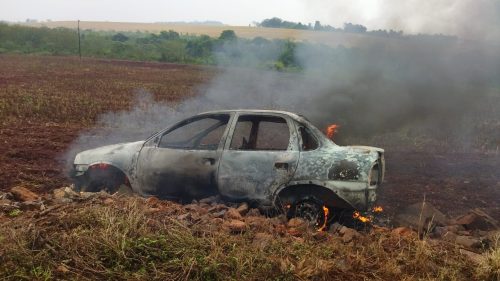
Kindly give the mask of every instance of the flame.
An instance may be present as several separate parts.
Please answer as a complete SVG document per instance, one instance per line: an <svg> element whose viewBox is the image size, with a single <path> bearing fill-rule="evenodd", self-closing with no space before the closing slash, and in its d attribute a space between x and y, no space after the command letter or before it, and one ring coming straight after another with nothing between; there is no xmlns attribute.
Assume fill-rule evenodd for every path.
<svg viewBox="0 0 500 281"><path fill-rule="evenodd" d="M372 209L374 213L378 213L383 212L383 207L381 206L374 206L376 207L372 207L374 208Z"/></svg>
<svg viewBox="0 0 500 281"><path fill-rule="evenodd" d="M332 139L334 135L337 131L337 130L340 126L336 124L332 124L328 126L326 130L326 134L329 139Z"/></svg>
<svg viewBox="0 0 500 281"><path fill-rule="evenodd" d="M328 221L329 209L325 206L321 207L323 208L324 216L324 221L321 227L317 229L319 230L317 231L324 231L326 229L327 221Z"/></svg>
<svg viewBox="0 0 500 281"><path fill-rule="evenodd" d="M356 210L353 214L353 218L358 220L364 223L370 222L372 220L368 217L363 216L357 211Z"/></svg>

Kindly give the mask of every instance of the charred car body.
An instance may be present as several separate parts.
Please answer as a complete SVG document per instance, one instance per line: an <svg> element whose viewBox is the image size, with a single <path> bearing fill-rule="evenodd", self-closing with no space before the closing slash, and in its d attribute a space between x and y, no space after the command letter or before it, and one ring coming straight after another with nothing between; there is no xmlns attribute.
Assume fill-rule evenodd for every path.
<svg viewBox="0 0 500 281"><path fill-rule="evenodd" d="M198 198L218 194L229 201L245 201L263 208L287 207L290 215L306 217L312 220L321 220L322 207L367 211L376 200L376 192L384 177L384 164L383 149L364 146L338 146L303 117L286 111L250 110L230 110L203 113L187 119L155 134L144 141L111 145L81 152L75 158L73 175L76 189L83 191L98 191L102 189L113 192L124 183L138 194L168 199L173 198Z"/></svg>

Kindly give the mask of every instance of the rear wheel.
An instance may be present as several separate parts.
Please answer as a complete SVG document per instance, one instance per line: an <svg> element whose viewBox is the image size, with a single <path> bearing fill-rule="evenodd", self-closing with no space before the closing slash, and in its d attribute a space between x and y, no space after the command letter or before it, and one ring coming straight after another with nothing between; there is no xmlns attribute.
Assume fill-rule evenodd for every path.
<svg viewBox="0 0 500 281"><path fill-rule="evenodd" d="M297 201L291 205L287 213L288 219L294 218L300 218L308 222L310 225L323 230L326 226L328 218L328 209L321 201L314 198L305 198Z"/></svg>

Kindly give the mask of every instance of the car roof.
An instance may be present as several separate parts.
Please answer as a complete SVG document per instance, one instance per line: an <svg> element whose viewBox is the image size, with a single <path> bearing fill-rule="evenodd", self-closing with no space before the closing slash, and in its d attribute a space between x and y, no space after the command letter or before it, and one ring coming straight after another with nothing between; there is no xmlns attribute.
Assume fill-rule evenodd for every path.
<svg viewBox="0 0 500 281"><path fill-rule="evenodd" d="M253 109L234 109L232 110L221 110L209 111L201 113L198 115L213 114L236 113L251 113L249 114L256 113L270 113L286 115L294 119L299 120L304 119L304 117L295 113L289 112L290 111L274 110Z"/></svg>

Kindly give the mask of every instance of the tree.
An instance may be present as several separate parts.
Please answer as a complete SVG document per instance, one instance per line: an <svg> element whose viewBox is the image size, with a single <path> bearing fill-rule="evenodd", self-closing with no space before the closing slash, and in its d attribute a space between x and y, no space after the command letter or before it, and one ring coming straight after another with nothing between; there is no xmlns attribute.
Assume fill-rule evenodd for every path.
<svg viewBox="0 0 500 281"><path fill-rule="evenodd" d="M316 21L314 26L314 30L322 30L322 25L321 27L320 21Z"/></svg>
<svg viewBox="0 0 500 281"><path fill-rule="evenodd" d="M114 35L113 34L112 39L113 41L124 42L128 40L129 38L125 35L121 33L118 33Z"/></svg>
<svg viewBox="0 0 500 281"><path fill-rule="evenodd" d="M365 26L357 24L348 23L344 23L344 30L345 32L358 33L363 33L367 31L367 29Z"/></svg>
<svg viewBox="0 0 500 281"><path fill-rule="evenodd" d="M159 37L160 38L166 40L175 40L180 38L180 34L172 30L168 30L170 31L161 31Z"/></svg>
<svg viewBox="0 0 500 281"><path fill-rule="evenodd" d="M282 22L283 22L280 18L274 17L275 18L267 19L263 20L260 25L261 26L263 27L278 28L282 27Z"/></svg>
<svg viewBox="0 0 500 281"><path fill-rule="evenodd" d="M237 37L234 31L232 30L224 30L219 37L220 40L225 41L236 41L237 39Z"/></svg>

